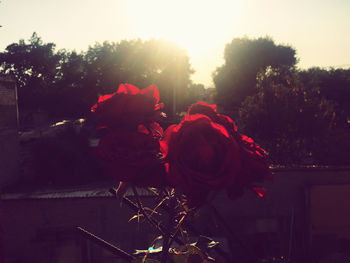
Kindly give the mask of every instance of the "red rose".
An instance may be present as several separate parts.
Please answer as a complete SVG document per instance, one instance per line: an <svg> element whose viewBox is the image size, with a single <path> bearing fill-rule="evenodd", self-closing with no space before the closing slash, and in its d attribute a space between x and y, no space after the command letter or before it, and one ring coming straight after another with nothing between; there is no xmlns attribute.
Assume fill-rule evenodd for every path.
<svg viewBox="0 0 350 263"><path fill-rule="evenodd" d="M204 102L200 102L192 105L189 109L188 114L203 114L209 117L214 122L224 126L237 143L239 147L240 165L240 171L237 173L235 182L228 189L229 195L232 199L243 194L243 188L249 188L261 196L265 195L266 191L260 187L255 187L255 182L261 182L265 179L272 179L272 174L269 168L269 163L266 152L250 138L237 132L237 127L229 116L216 113L216 105L209 105Z"/></svg>
<svg viewBox="0 0 350 263"><path fill-rule="evenodd" d="M206 115L194 115L186 116L182 122L178 125L172 125L166 130L163 141L161 141L163 151L169 166L169 171L168 179L171 184L185 193L192 205L197 205L204 201L206 196L210 191L223 189L235 182L235 175L239 169L239 162L238 145L232 138L224 127L211 121Z"/></svg>
<svg viewBox="0 0 350 263"><path fill-rule="evenodd" d="M217 109L216 105L210 105L204 102L197 102L199 103L192 104L189 109L188 111L188 115L201 114L208 116L212 121L218 123L226 128L230 133L237 132L237 127L232 120L232 119L225 115L218 114L216 111Z"/></svg>
<svg viewBox="0 0 350 263"><path fill-rule="evenodd" d="M99 144L96 150L97 155L105 166L109 175L119 181L130 182L140 187L152 186L154 187L163 185L165 178L165 169L161 159L159 140L157 133L162 131L157 129L158 128L158 124L152 124L156 129L152 129L150 130L141 125L137 131L133 131L122 129L115 129L111 132L109 132L100 138Z"/></svg>
<svg viewBox="0 0 350 263"><path fill-rule="evenodd" d="M91 109L99 118L100 126L111 128L117 128L121 126L131 126L135 128L140 124L148 124L157 120L160 118L160 114L159 110L163 104L159 104L159 93L157 87L153 85L141 90L130 84L121 84L116 92L112 94L101 96L98 101Z"/></svg>
<svg viewBox="0 0 350 263"><path fill-rule="evenodd" d="M208 117L214 121L217 115L216 111L217 109L216 105L210 105L204 102L197 102L199 103L192 104L189 109L188 111L188 115L201 114L208 116Z"/></svg>

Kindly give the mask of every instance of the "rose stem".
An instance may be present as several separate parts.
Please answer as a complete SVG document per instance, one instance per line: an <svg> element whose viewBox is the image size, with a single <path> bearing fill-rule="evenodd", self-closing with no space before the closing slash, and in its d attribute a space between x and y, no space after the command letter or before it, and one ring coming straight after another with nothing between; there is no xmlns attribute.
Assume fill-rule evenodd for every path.
<svg viewBox="0 0 350 263"><path fill-rule="evenodd" d="M93 234L89 232L81 227L77 227L76 230L77 228L78 233L82 235L85 238L90 240L94 242L100 246L108 250L115 255L122 258L127 261L130 262L131 262L136 258L132 255L131 255L112 244Z"/></svg>
<svg viewBox="0 0 350 263"><path fill-rule="evenodd" d="M230 256L227 252L223 251L221 247L219 246L215 246L213 249L226 261L231 263L232 261L231 257ZM193 225L184 219L182 222L182 223L187 230L196 236L202 235L196 230L196 229ZM171 243L174 241L180 244L179 240L177 237L178 231L177 231L172 235L171 239L172 238L170 245L171 247ZM168 213L169 213L170 209L168 205L165 203L161 203L163 204L159 207L161 208ZM160 196L153 192L151 193L153 193L157 196ZM240 241L237 238L238 242ZM240 245L242 245L241 242Z"/></svg>
<svg viewBox="0 0 350 263"><path fill-rule="evenodd" d="M151 221L147 221L164 236L165 231L165 227L154 219L150 218ZM214 249L217 253L223 257L227 262L232 262L232 260L229 255L218 246L214 247ZM128 206L135 212L138 212L138 208L137 205L128 198L127 197L123 197L122 201ZM189 223L188 222L184 222L185 227L189 229L189 231L196 235L199 235L198 231ZM172 236L173 240L180 245L184 245L186 244L175 235ZM112 188L109 190L111 194L116 195L116 189ZM165 207L162 207L167 211L165 212L169 212L169 207L165 204L164 203Z"/></svg>
<svg viewBox="0 0 350 263"><path fill-rule="evenodd" d="M149 223L153 226L157 228L161 233L164 237L164 231L159 227L155 221L156 220L151 220L151 219L148 215L144 209L139 196L137 190L135 186L132 186L133 191L136 198L137 203L138 207L138 210L143 214L145 218L148 222Z"/></svg>
<svg viewBox="0 0 350 263"><path fill-rule="evenodd" d="M179 232L180 228L180 227L183 223L185 218L184 218L181 220L182 221L178 223L176 227L176 229L173 235L171 236L170 237L169 243L169 247L171 247L171 245L177 236L180 231ZM185 217L187 215L182 216Z"/></svg>
<svg viewBox="0 0 350 263"><path fill-rule="evenodd" d="M169 253L169 249L171 242L169 242L169 239L171 235L171 230L173 229L175 214L175 204L174 195L169 195L169 208L168 225L167 230L164 236L163 237L162 259L161 261L162 263L166 263L167 258ZM175 239L175 234L174 237Z"/></svg>
<svg viewBox="0 0 350 263"><path fill-rule="evenodd" d="M158 230L162 236L164 236L166 231L164 230L166 229L163 224L152 218L149 219L151 220L147 222L151 224L151 226L152 226ZM134 212L138 212L138 206L128 198L127 197L123 197L123 202L131 208ZM178 243L180 245L184 245L184 242L177 238L174 238L174 241ZM110 191L114 196L116 191L114 188L111 188Z"/></svg>
<svg viewBox="0 0 350 263"><path fill-rule="evenodd" d="M192 224L184 219L182 222L182 223L187 230L196 236L200 236L201 235ZM228 262L232 262L232 260L230 256L227 252L223 251L221 247L219 246L215 246L213 249L224 259ZM169 213L169 207L167 204L163 203L160 207L164 210ZM176 231L172 237L172 240L171 243L173 240L179 243L176 241L178 232ZM240 241L237 238L238 242ZM239 244L243 246L241 243Z"/></svg>

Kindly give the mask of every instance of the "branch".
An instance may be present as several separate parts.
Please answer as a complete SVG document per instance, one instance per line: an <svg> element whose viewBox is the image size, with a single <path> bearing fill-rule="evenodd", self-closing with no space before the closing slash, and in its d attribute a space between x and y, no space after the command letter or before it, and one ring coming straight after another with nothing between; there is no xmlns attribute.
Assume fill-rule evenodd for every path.
<svg viewBox="0 0 350 263"><path fill-rule="evenodd" d="M147 221L149 223L160 231L163 236L164 236L164 232L163 229L161 229L154 219L151 219L148 215L144 209L139 196L137 190L135 186L132 186L133 191L136 198L137 203L138 207L138 209L143 215Z"/></svg>
<svg viewBox="0 0 350 263"><path fill-rule="evenodd" d="M168 225L167 230L164 236L163 237L162 259L161 261L162 263L166 263L167 258L169 253L169 249L172 241L171 242L170 236L171 238L171 232L173 228L174 224L175 214L175 203L174 196L170 196L169 199L169 210ZM175 238L176 236L174 235L173 237Z"/></svg>
<svg viewBox="0 0 350 263"><path fill-rule="evenodd" d="M89 232L81 227L77 227L77 229L78 233L82 235L83 237L92 241L102 247L108 250L113 254L120 257L129 262L132 262L135 258L135 257L131 255L117 247L110 243L109 243L101 238Z"/></svg>

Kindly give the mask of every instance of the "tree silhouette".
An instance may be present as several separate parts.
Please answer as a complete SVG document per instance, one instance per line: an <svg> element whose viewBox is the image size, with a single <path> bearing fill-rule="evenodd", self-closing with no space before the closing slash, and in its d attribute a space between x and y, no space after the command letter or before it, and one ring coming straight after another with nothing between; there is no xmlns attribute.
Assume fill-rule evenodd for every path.
<svg viewBox="0 0 350 263"><path fill-rule="evenodd" d="M348 157L350 153L350 135L346 133L344 128L337 127L336 122L336 104L322 96L319 88L306 86L299 72L294 70L288 71L282 71L269 69L258 76L257 93L246 98L242 104L239 110L241 126L248 135L252 136L269 151L271 159L280 164L336 164L349 165Z"/></svg>
<svg viewBox="0 0 350 263"><path fill-rule="evenodd" d="M44 86L53 81L57 71L56 69L60 60L60 56L55 53L55 43L50 43L44 44L41 39L36 33L33 33L28 44L23 40L20 40L19 43L14 43L6 47L5 52L1 53L0 62L4 73L11 73L16 77L17 83L20 88L25 86L28 87Z"/></svg>
<svg viewBox="0 0 350 263"><path fill-rule="evenodd" d="M350 121L350 105L349 101L350 95L350 69L332 69L328 70L319 68L310 68L310 69L301 71L300 74L303 82L309 87L318 88L320 92L320 95L329 100L334 102L336 107L337 113L337 126L349 127L348 119Z"/></svg>
<svg viewBox="0 0 350 263"><path fill-rule="evenodd" d="M233 39L231 43L227 44L225 48L224 55L225 63L221 66L217 68L213 75L213 79L217 90L217 102L229 110L234 110L238 108L240 104L247 96L252 95L255 91L256 79L258 72L263 71L268 67L275 69L284 67L287 68L292 68L296 63L295 50L288 46L280 45L276 45L271 38L266 37L257 39L239 38Z"/></svg>
<svg viewBox="0 0 350 263"><path fill-rule="evenodd" d="M19 102L21 108L41 109L47 111L52 118L75 117L85 115L89 112L91 106L96 102L98 95L115 92L120 83L130 83L141 88L154 84L158 85L160 91L161 99L166 105L165 111L172 113L174 108L179 111L185 108L187 92L191 82L190 77L193 72L187 53L172 42L153 39L147 41L137 40L124 40L117 43L111 42L97 43L85 52L78 53L74 51L60 50L55 52L55 43L45 43L34 33L28 42L21 40L8 46L4 52L0 53L0 73L11 74L16 78L19 89ZM175 108L172 102L176 103Z"/></svg>
<svg viewBox="0 0 350 263"><path fill-rule="evenodd" d="M152 84L156 84L160 91L161 100L165 103L167 112L172 113L173 101L176 101L176 108L179 110L184 107L182 98L186 93L190 84L190 76L193 72L189 60L187 53L171 42L153 39L147 41L137 40L127 41L125 40L118 43L112 43L106 42L90 47L85 55L86 67L86 85L90 85L94 93L110 93L115 91L119 83L132 83L141 88L145 87ZM175 93L176 98L173 97Z"/></svg>

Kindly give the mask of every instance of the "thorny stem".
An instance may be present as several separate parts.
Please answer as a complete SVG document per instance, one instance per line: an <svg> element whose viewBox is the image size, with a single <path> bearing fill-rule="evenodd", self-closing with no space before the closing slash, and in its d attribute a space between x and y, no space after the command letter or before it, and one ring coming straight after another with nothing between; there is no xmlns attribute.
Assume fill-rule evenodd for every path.
<svg viewBox="0 0 350 263"><path fill-rule="evenodd" d="M151 217L149 222L154 228L158 230L161 235L164 236L166 231L164 225L163 225L152 218ZM223 257L227 262L232 262L232 260L230 256L218 246L214 247L214 249L217 253ZM123 197L123 202L131 208L134 212L138 212L138 206L131 201L131 200L126 197ZM184 226L191 232L195 235L199 235L199 232L189 223L184 220L186 222L183 222ZM185 245L185 244L182 240L177 237L177 233L176 231L172 237L172 240L179 244L180 245ZM116 190L114 188L110 188L110 194L111 192L114 196L116 194ZM162 207L169 213L170 209L168 206L163 203L166 206Z"/></svg>
<svg viewBox="0 0 350 263"><path fill-rule="evenodd" d="M232 262L232 259L228 253L222 250L223 249L219 246L215 246L214 249L226 262ZM194 226L184 219L181 223L186 229L196 236L199 236L200 234L195 228ZM178 237L177 236L179 232L179 228L177 228L175 232L172 236L171 238L169 248L174 240L176 242L179 244L185 244L182 242L183 243L178 242L180 241ZM167 204L163 203L162 204L160 207L166 211L168 213L170 213L171 209ZM238 240L237 238L234 239ZM233 236L233 231L232 234ZM241 243L240 244L243 246Z"/></svg>
<svg viewBox="0 0 350 263"><path fill-rule="evenodd" d="M148 215L144 209L139 196L137 190L135 186L132 186L133 191L136 198L138 209L143 215L148 222L153 226L160 231L162 235L164 235L164 231L160 228L159 224L156 223L154 219L152 220Z"/></svg>
<svg viewBox="0 0 350 263"><path fill-rule="evenodd" d="M180 221L176 227L176 229L174 233L170 238L169 242L169 246L170 248L173 242L177 237L178 233L180 232L180 228L182 224L184 221L184 219L185 215L184 215L181 221Z"/></svg>
<svg viewBox="0 0 350 263"><path fill-rule="evenodd" d="M152 218L149 219L151 220L147 222L151 224L151 226L152 226L158 230L162 236L164 236L166 231L164 225ZM123 202L131 208L134 212L138 212L138 206L128 198L127 197L123 197ZM180 245L184 245L184 242L175 236L173 236L174 241ZM115 189L111 187L110 191L114 196L115 194Z"/></svg>
<svg viewBox="0 0 350 263"><path fill-rule="evenodd" d="M162 259L161 261L162 263L166 263L169 252L169 248L172 241L168 239L170 238L172 229L173 229L175 216L175 203L174 196L170 196L169 199L169 213L167 230L164 236L163 237Z"/></svg>
<svg viewBox="0 0 350 263"><path fill-rule="evenodd" d="M157 230L158 230L161 235L164 236L165 230L165 226L160 223L153 218L150 218L151 221L147 221ZM229 255L218 246L214 246L214 250L225 259L225 261L230 263L233 261ZM123 202L131 208L134 212L138 212L138 206L129 199L127 197L123 197ZM183 225L191 232L195 235L198 236L200 235L198 231L195 228L195 227L185 220L184 219ZM176 232L175 233L172 237L173 241L174 241L180 245L184 245L185 244L182 240L178 238ZM165 206L161 206L165 211L169 213L170 210L168 206L164 203L162 204ZM114 196L116 194L116 190L113 188L111 188L110 191Z"/></svg>
<svg viewBox="0 0 350 263"><path fill-rule="evenodd" d="M90 240L107 250L108 250L115 255L129 262L131 262L136 258L132 255L131 255L112 244L93 234L81 227L77 227L76 229L80 235L81 235L88 240Z"/></svg>

